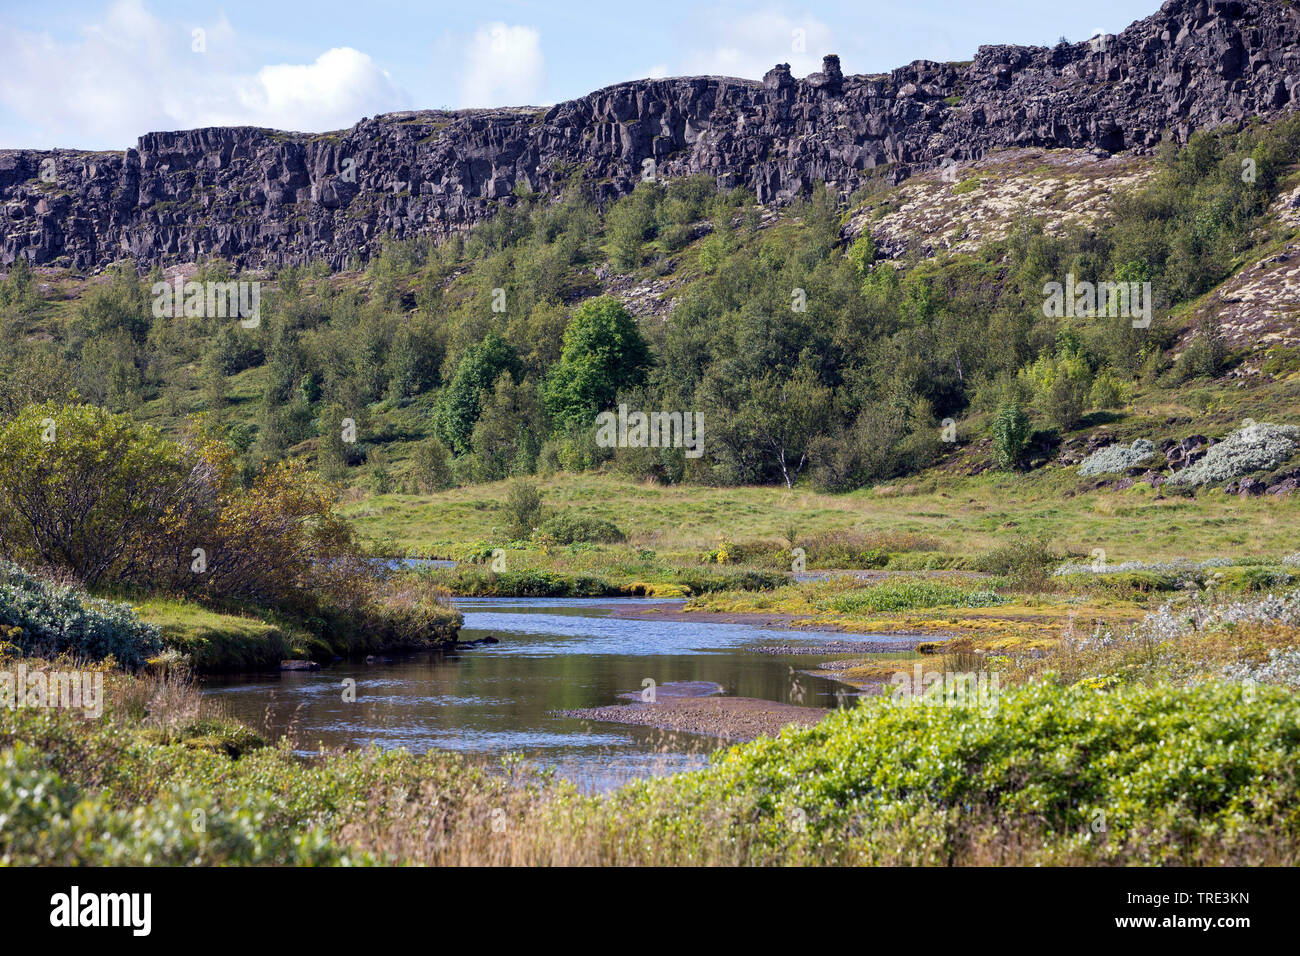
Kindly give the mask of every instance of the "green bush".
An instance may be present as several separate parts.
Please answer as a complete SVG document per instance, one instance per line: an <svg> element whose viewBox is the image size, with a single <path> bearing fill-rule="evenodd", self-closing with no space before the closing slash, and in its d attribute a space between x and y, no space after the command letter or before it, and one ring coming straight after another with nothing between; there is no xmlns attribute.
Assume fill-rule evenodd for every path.
<svg viewBox="0 0 1300 956"><path fill-rule="evenodd" d="M0 628L20 628L16 643L26 655L54 657L67 652L77 658L97 661L112 657L124 666L137 667L163 647L158 629L141 621L129 605L95 599L70 586L53 584L10 562L0 559Z"/></svg>
<svg viewBox="0 0 1300 956"><path fill-rule="evenodd" d="M53 402L28 406L0 429L0 545L7 556L30 564L50 565L66 569L89 587L121 562L140 536L158 533L162 516L179 506L189 476L196 472L194 457L179 444L164 439L156 429L90 405L63 406Z"/></svg>
<svg viewBox="0 0 1300 956"><path fill-rule="evenodd" d="M593 575L565 575L547 571L533 570L495 572L480 566L461 566L449 571L441 571L433 574L434 580L455 594L470 596L531 597L602 597L622 594L619 587L610 581Z"/></svg>
<svg viewBox="0 0 1300 956"><path fill-rule="evenodd" d="M831 599L829 603L832 609L847 614L867 612L881 612L950 606L955 607L989 607L1006 603L1007 599L991 591L964 588L938 581L923 579L894 579L859 589L852 590Z"/></svg>
<svg viewBox="0 0 1300 956"><path fill-rule="evenodd" d="M1300 758L1300 701L1288 690L1215 683L1187 687L1137 686L1111 691L1037 683L1000 692L994 706L934 705L884 698L834 713L813 728L788 729L778 737L720 753L707 771L639 785L631 791L650 819L643 839L716 839L709 831L721 826L759 854L809 839L872 851L887 833L903 836L915 861L946 863L977 824L987 822L989 835L1014 831L1034 839L1035 851L1049 860L1052 853L1150 861L1191 859L1238 834L1270 834L1269 839L1293 844L1300 826L1293 809L1300 800L1294 768ZM731 807L729 818L684 812L706 806ZM806 823L806 837L788 824L796 810Z"/></svg>
<svg viewBox="0 0 1300 956"><path fill-rule="evenodd" d="M1266 357L1262 367L1263 371L1269 374L1282 376L1300 370L1300 349L1282 346L1272 346L1265 353Z"/></svg>
<svg viewBox="0 0 1300 956"><path fill-rule="evenodd" d="M724 569L702 568L698 570L675 572L670 575L674 581L687 587L695 594L735 590L754 591L774 590L790 582L784 573L754 569Z"/></svg>
<svg viewBox="0 0 1300 956"><path fill-rule="evenodd" d="M218 809L210 790L184 785L164 799L123 809L99 794L79 789L45 766L41 756L21 743L0 755L0 818L6 825L0 829L0 865L165 866L239 864L330 865L347 859L316 825L269 827L266 821L281 809L282 796L267 789L245 796L235 805ZM195 808L204 810L204 826L196 827Z"/></svg>
<svg viewBox="0 0 1300 956"><path fill-rule="evenodd" d="M441 441L435 437L430 437L419 443L416 448L414 458L414 476L420 488L425 491L437 491L451 487L454 479L449 453Z"/></svg>
<svg viewBox="0 0 1300 956"><path fill-rule="evenodd" d="M1016 402L1005 402L999 404L992 426L994 449L999 466L1005 469L1012 469L1020 463L1029 440L1031 432L1029 418Z"/></svg>
<svg viewBox="0 0 1300 956"><path fill-rule="evenodd" d="M625 536L613 523L590 516L579 515L563 512L543 521L537 531L537 535L548 538L558 544L565 545L583 542L613 543L623 541Z"/></svg>
<svg viewBox="0 0 1300 956"><path fill-rule="evenodd" d="M503 507L507 524L506 529L512 540L523 540L529 538L537 527L541 524L543 507L539 490L535 484L522 480L515 480L510 485Z"/></svg>
<svg viewBox="0 0 1300 956"><path fill-rule="evenodd" d="M1056 567L1062 560L1062 556L1052 551L1040 542L1024 539L991 550L975 558L972 563L974 570L986 573L1011 576L1031 571L1038 571Z"/></svg>

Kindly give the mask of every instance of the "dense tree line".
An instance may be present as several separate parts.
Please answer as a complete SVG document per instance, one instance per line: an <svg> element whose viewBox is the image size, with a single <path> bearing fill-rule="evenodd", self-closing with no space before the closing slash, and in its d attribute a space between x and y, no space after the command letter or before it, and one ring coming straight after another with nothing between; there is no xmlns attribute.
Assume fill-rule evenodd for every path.
<svg viewBox="0 0 1300 956"><path fill-rule="evenodd" d="M236 473L247 487L265 464L308 455L332 479L367 474L376 488L434 487L540 471L605 467L669 481L790 484L809 478L823 489L842 490L916 471L943 455L944 422L981 421L1011 467L1034 427L1070 431L1091 411L1116 406L1134 384L1218 375L1229 358L1212 320L1205 321L1176 365L1167 356L1176 331L1164 316L1223 280L1251 246L1300 140L1300 123L1292 120L1195 135L1183 149L1166 148L1149 183L1116 199L1110 218L1051 236L1028 209L1008 237L971 255L879 262L869 235L847 244L841 236L845 208L821 187L770 223L744 190L719 191L707 177L642 183L630 197L600 207L579 179L554 200L521 191L488 222L444 242L391 242L365 269L332 276L321 266L280 270L255 329L216 319L154 316L148 289L161 275L140 276L123 266L99 278L71 305L45 297L30 269L19 262L0 286L0 415L12 419L27 403L72 398L144 417L177 434L186 415L201 411L236 452ZM701 411L706 418L705 456L690 459L680 448L602 448L595 442L594 416L620 403L646 410ZM1157 319L1137 330L1127 318L1048 318L1043 313L1043 287L1069 273L1084 281L1151 282ZM669 317L634 319L609 289L671 275L677 300ZM199 281L236 278L225 263L204 263Z"/></svg>

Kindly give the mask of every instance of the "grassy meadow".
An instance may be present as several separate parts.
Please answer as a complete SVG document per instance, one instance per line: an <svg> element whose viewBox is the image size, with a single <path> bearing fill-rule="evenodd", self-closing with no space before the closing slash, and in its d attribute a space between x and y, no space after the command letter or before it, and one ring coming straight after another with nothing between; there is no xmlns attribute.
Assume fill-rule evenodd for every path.
<svg viewBox="0 0 1300 956"><path fill-rule="evenodd" d="M934 539L938 554L968 557L1021 539L1047 539L1058 551L1083 555L1102 547L1110 561L1217 557L1278 557L1293 551L1300 538L1300 510L1288 499L1229 497L1211 490L1194 497L1163 496L1144 485L1121 491L1081 491L1071 469L1030 475L932 476L836 495L771 487L728 488L640 483L605 474L560 474L536 480L546 507L574 511L613 522L627 535L628 547L687 553L715 548L722 541L786 541L790 529L799 537L834 531L918 535ZM362 495L341 508L371 545L395 556L454 557L457 546L474 541L508 543L500 510L509 482L499 482L419 495Z"/></svg>

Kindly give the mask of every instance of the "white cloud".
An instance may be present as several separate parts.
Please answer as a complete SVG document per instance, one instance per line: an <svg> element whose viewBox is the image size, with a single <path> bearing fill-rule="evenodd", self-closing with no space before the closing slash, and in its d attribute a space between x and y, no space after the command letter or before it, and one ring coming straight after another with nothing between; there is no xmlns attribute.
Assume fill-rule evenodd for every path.
<svg viewBox="0 0 1300 956"><path fill-rule="evenodd" d="M823 54L838 52L837 39L829 26L810 15L789 16L772 10L742 14L715 9L706 13L692 25L681 72L696 75L719 75L759 79L777 63L790 63L793 74L798 77L820 70Z"/></svg>
<svg viewBox="0 0 1300 956"><path fill-rule="evenodd" d="M545 78L545 60L541 48L540 34L535 28L519 25L508 25L499 21L482 25L465 44L459 90L462 107L479 107L537 105Z"/></svg>
<svg viewBox="0 0 1300 956"><path fill-rule="evenodd" d="M315 131L320 131L352 125L364 115L397 108L406 100L393 84L390 77L368 55L348 47L330 49L308 65L272 65L262 67L254 77L240 78L235 91L235 102L217 105L207 113L207 125L231 125L242 123Z"/></svg>
<svg viewBox="0 0 1300 956"><path fill-rule="evenodd" d="M661 79L669 76L670 67L666 64L656 64L649 69L646 73L646 77L652 79Z"/></svg>
<svg viewBox="0 0 1300 956"><path fill-rule="evenodd" d="M0 103L0 147L51 147L119 148L133 143L143 132L217 125L255 125L305 131L323 131L350 126L364 115L404 108L407 98L383 69L364 53L347 47L328 50L310 64L248 64L245 46L226 19L200 26L167 22L154 15L141 0L119 0L107 8L102 19L85 27L78 38L62 39L0 26Z"/></svg>

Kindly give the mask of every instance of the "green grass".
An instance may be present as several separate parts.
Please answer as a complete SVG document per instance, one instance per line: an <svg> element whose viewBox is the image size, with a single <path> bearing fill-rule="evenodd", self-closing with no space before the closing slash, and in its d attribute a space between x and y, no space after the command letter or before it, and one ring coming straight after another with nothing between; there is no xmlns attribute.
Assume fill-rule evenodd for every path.
<svg viewBox="0 0 1300 956"><path fill-rule="evenodd" d="M202 672L263 669L275 666L280 660L310 656L313 642L305 632L293 632L256 617L216 611L180 598L151 597L134 604L143 620L157 625L167 646L189 656L196 669Z"/></svg>
<svg viewBox="0 0 1300 956"><path fill-rule="evenodd" d="M1278 557L1300 549L1300 511L1289 499L1270 496L1241 499L1211 489L1191 498L1162 496L1144 484L1124 491L1082 491L1072 468L1050 468L1026 475L987 474L976 477L934 474L842 495L825 495L801 488L673 486L643 484L604 474L564 474L538 480L545 507L572 510L614 523L628 536L623 554L649 548L659 553L686 553L716 548L721 541L767 540L781 543L792 523L801 535L840 530L922 535L937 542L939 552L968 557L1018 541L1042 537L1059 551L1085 556L1103 548L1109 561L1266 556ZM502 510L507 482L455 488L431 495L366 496L344 508L362 535L386 553L451 556L461 542L503 542L506 524Z"/></svg>
<svg viewBox="0 0 1300 956"><path fill-rule="evenodd" d="M844 614L858 614L864 612L882 612L943 607L990 607L1007 603L1007 599L985 588L968 588L926 579L900 578L843 593L830 601L830 608Z"/></svg>

